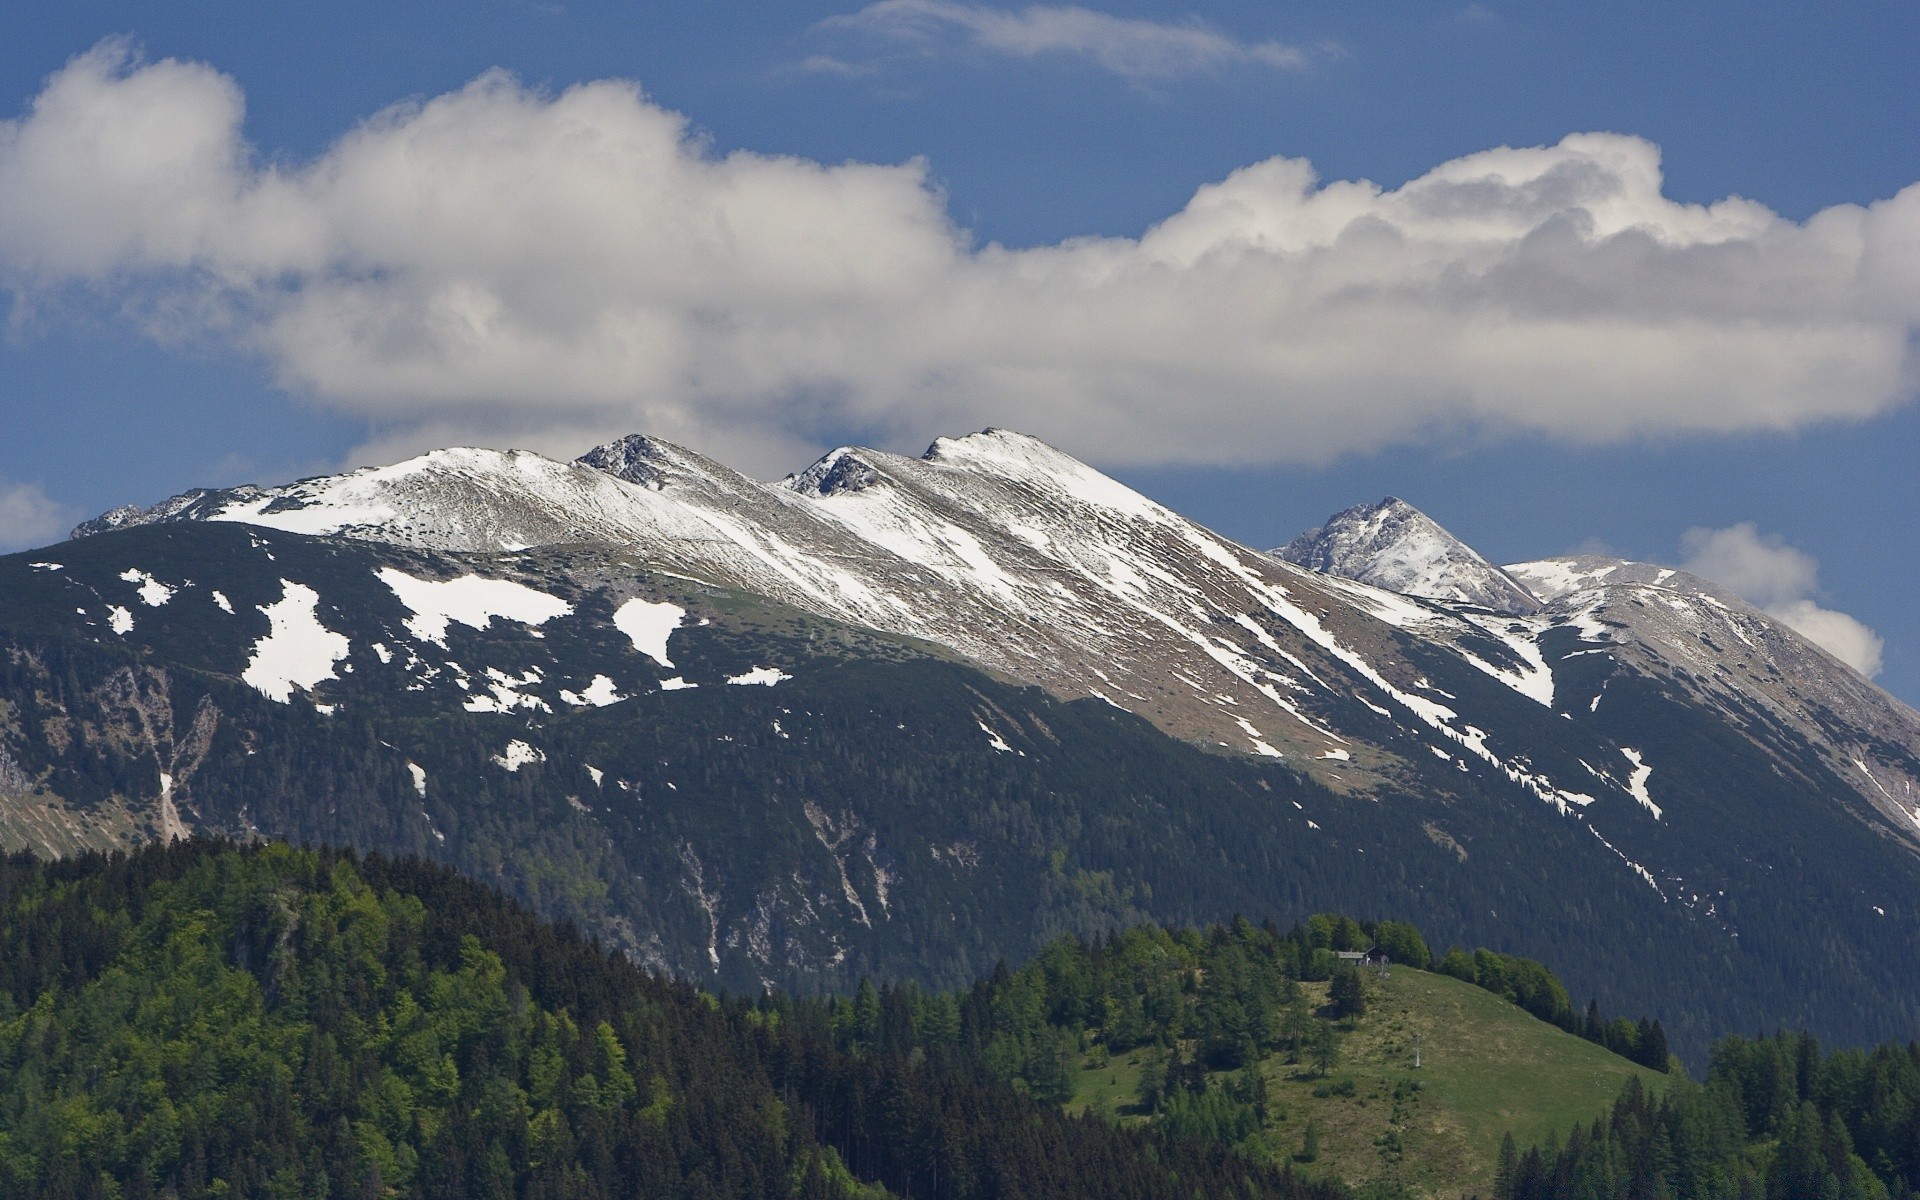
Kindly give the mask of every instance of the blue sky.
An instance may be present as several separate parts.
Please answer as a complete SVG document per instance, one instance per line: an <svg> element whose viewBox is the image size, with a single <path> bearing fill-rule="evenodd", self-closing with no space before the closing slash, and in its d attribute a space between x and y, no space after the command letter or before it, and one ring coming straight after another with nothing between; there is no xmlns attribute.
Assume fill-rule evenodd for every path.
<svg viewBox="0 0 1920 1200"><path fill-rule="evenodd" d="M838 4L593 5L482 1L470 4L0 6L0 278L12 316L0 352L0 537L19 545L75 516L200 485L279 480L457 439L565 448L642 427L767 475L843 439L903 450L988 422L1032 429L1232 537L1273 545L1346 504L1401 494L1499 561L1601 546L1637 558L1715 563L1765 604L1849 614L1884 639L1882 685L1920 700L1914 484L1920 417L1911 401L1920 296L1920 200L1892 202L1920 177L1920 92L1910 70L1920 19L1908 5L1122 4L1019 7L922 0ZM676 228L728 211L726 245L628 232ZM585 159L547 153L581 126L606 139ZM493 201L417 199L445 180ZM642 91L568 90L595 80L630 80ZM154 157L200 137L201 158ZM487 243L489 213L513 214Z"/></svg>

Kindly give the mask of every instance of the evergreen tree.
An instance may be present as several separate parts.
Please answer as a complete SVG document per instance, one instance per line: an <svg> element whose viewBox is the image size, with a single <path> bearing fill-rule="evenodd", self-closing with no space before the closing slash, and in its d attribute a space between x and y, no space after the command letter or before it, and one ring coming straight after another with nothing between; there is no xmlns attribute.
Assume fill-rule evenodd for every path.
<svg viewBox="0 0 1920 1200"><path fill-rule="evenodd" d="M1317 1074L1323 1078L1329 1075L1338 1062L1338 1045L1332 1021L1322 1020L1317 1022L1313 1048L1313 1061Z"/></svg>

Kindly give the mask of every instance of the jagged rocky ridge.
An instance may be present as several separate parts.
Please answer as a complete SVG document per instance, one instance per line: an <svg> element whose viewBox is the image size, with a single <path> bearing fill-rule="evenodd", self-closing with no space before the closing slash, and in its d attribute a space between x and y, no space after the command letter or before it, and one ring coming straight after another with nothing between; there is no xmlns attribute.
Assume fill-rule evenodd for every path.
<svg viewBox="0 0 1920 1200"><path fill-rule="evenodd" d="M1541 601L1507 572L1491 564L1418 509L1394 496L1375 504L1356 506L1336 514L1323 526L1305 533L1272 552L1275 556L1311 570L1337 575L1390 591L1434 600L1461 603L1515 615L1530 615L1541 611Z"/></svg>
<svg viewBox="0 0 1920 1200"><path fill-rule="evenodd" d="M0 628L11 640L0 749L12 762L0 833L48 852L201 830L281 834L435 853L590 924L649 962L742 985L841 981L861 969L966 975L1050 932L1145 914L1181 920L1302 905L1436 916L1448 935L1539 953L1583 941L1569 978L1623 1008L1666 1012L1661 997L1692 996L1700 1041L1736 1018L1880 1034L1913 1013L1892 965L1916 931L1915 714L1762 614L1662 568L1553 561L1494 569L1404 503L1363 538L1326 538L1321 572L1222 539L1030 437L991 431L937 442L922 459L844 448L780 483L766 485L657 439L629 437L566 463L523 452L461 450L281 487L198 493L82 526L99 535L0 561ZM1391 562L1443 564L1401 586L1502 581L1538 607L1406 594L1344 578ZM1662 969L1622 978L1615 956L1652 943ZM1842 939L1815 952L1779 942L1783 930L1819 927ZM1849 991L1785 1013L1779 998L1810 987Z"/></svg>

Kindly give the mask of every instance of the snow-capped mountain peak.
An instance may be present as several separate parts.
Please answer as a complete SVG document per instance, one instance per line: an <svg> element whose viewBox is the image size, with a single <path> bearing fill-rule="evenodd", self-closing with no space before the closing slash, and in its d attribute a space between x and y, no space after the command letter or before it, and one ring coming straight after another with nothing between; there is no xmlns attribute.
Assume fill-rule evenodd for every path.
<svg viewBox="0 0 1920 1200"><path fill-rule="evenodd" d="M1519 616L1540 611L1541 601L1519 580L1491 563L1411 504L1390 495L1376 504L1355 506L1334 515L1321 527L1305 533L1272 552L1276 557L1316 571L1351 579L1391 591L1427 599L1464 603Z"/></svg>
<svg viewBox="0 0 1920 1200"><path fill-rule="evenodd" d="M879 482L882 476L875 466L862 459L859 449L841 446L802 471L788 476L781 485L801 495L819 498L847 492L859 492Z"/></svg>
<svg viewBox="0 0 1920 1200"><path fill-rule="evenodd" d="M670 455L669 445L642 434L633 434L593 448L574 460L577 464L601 470L633 484L659 490L667 479L666 465Z"/></svg>

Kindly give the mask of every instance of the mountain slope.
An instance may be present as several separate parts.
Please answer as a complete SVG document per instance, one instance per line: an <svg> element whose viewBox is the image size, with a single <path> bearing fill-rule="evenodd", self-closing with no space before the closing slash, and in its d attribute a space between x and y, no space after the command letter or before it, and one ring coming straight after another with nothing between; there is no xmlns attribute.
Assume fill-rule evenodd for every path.
<svg viewBox="0 0 1920 1200"><path fill-rule="evenodd" d="M1869 796L1916 773L1912 713L1758 614L1642 584L1555 590L1515 568L1549 604L1532 615L1403 596L1231 544L1034 440L1002 431L941 440L921 459L841 449L776 486L651 439L629 438L573 463L492 451L443 451L392 468L204 495L109 521L117 528L0 562L0 833L52 853L195 830L258 833L431 853L576 918L647 962L739 987L842 986L863 971L953 982L1062 930L1232 912L1417 912L1445 936L1564 959L1568 978L1612 1007L1669 1014L1677 1045L1697 1049L1724 1028L1791 1022L1839 1037L1879 1037L1911 1024L1919 1005L1897 964L1920 930L1919 828Z"/></svg>

